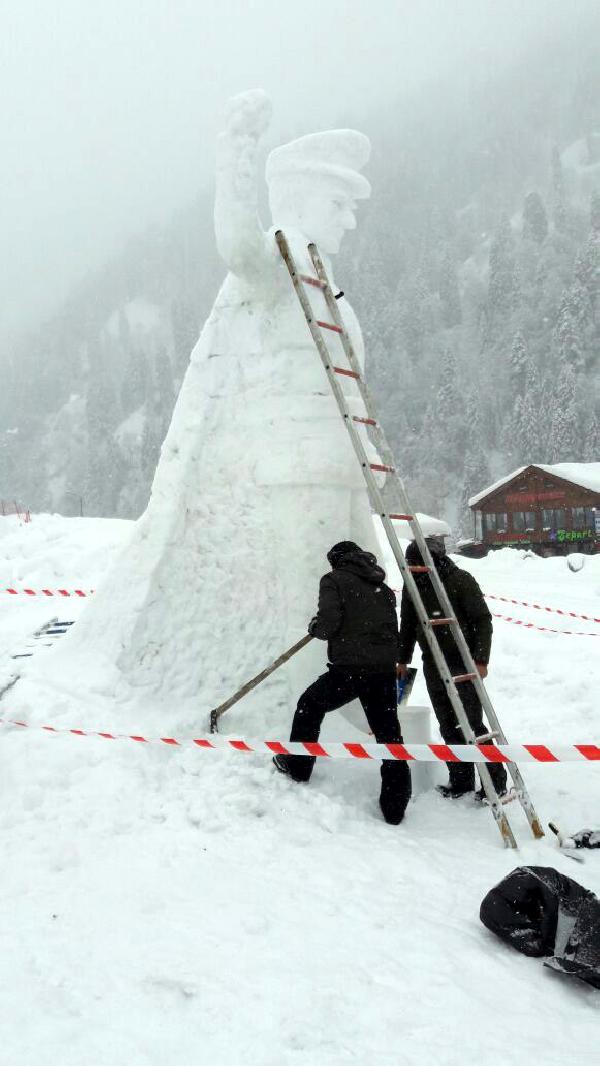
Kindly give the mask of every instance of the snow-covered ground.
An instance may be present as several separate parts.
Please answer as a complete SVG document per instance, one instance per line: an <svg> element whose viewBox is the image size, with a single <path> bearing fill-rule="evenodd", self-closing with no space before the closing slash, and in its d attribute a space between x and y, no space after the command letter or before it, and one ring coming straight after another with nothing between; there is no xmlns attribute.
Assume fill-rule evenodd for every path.
<svg viewBox="0 0 600 1066"><path fill-rule="evenodd" d="M518 863L553 865L600 895L600 852L589 852L582 866L556 851L551 839L535 843L515 803L508 810L522 848L517 854L503 850L492 816L466 800L450 805L432 792L417 797L400 828L385 826L377 810L378 767L356 763L318 764L309 786L296 786L275 774L264 757L144 746L1 727L0 820L4 858L0 889L2 993L0 1012L1 1061L9 1066L255 1066L370 1064L462 1066L465 1061L523 1066L536 1057L546 1066L593 1063L597 1058L600 993L561 978L498 942L478 921L479 902L492 885ZM599 741L600 638L537 633L497 620L489 688L511 741ZM29 526L7 517L0 524L0 587L97 588L112 553L130 532L129 522L36 516ZM29 599L0 593L1 683L21 669L24 677L2 698L3 716L94 729L115 726L115 708L80 698L94 680L70 675L64 651L62 685L27 681L30 660L12 660L34 630L50 618L77 619L86 600ZM600 616L600 556L572 574L564 559L541 560L507 549L480 561L462 560L487 592ZM553 817L567 830L600 825L600 765L525 766L525 776L544 823ZM491 610L558 628L600 632L600 626L490 600ZM227 715L232 734L262 735L259 698ZM325 736L347 738L352 729L338 718L327 724ZM118 708L123 732L143 731L144 720L126 720L127 707ZM198 733L205 730L207 708L198 694ZM34 655L38 666L54 652L41 646ZM426 697L420 677L412 700L421 704ZM279 736L286 736L290 719L281 722Z"/></svg>

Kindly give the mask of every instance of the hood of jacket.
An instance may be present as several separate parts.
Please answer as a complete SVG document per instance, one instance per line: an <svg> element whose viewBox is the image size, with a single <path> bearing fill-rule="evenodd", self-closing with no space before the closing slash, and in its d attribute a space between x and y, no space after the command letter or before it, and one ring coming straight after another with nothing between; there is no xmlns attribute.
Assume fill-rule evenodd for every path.
<svg viewBox="0 0 600 1066"><path fill-rule="evenodd" d="M369 582L376 585L383 583L385 579L385 572L382 567L378 565L376 558L372 553L361 550L356 550L348 553L342 556L337 562L333 569L348 571Z"/></svg>
<svg viewBox="0 0 600 1066"><path fill-rule="evenodd" d="M442 543L442 551L437 550L435 544L429 543L432 558L437 572L444 583L451 573L458 569L456 565L446 554ZM411 566L418 566L423 565L423 560L420 552L415 542L411 542L407 549L405 554L406 562ZM429 582L429 578L427 573L423 574L413 574L414 578L418 586L423 587L427 586Z"/></svg>

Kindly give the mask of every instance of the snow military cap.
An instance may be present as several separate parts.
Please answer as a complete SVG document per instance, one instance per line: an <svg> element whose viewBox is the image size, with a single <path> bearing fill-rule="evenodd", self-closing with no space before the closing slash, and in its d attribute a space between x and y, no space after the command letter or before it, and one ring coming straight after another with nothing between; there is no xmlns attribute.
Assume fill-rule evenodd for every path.
<svg viewBox="0 0 600 1066"><path fill-rule="evenodd" d="M313 176L320 179L329 178L353 199L369 198L371 191L370 182L358 171L367 163L370 153L370 142L367 136L354 129L325 131L307 135L273 149L267 159L266 168L266 179L269 186L300 176Z"/></svg>

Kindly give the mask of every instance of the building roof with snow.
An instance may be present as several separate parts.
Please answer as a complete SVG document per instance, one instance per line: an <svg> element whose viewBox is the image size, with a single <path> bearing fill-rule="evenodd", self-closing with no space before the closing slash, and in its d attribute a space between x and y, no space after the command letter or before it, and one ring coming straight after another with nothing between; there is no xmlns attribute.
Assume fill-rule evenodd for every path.
<svg viewBox="0 0 600 1066"><path fill-rule="evenodd" d="M468 502L470 507L474 507L481 501L511 481L526 470L531 469L539 470L591 491L600 492L600 462L585 463L532 464L520 467L470 498Z"/></svg>

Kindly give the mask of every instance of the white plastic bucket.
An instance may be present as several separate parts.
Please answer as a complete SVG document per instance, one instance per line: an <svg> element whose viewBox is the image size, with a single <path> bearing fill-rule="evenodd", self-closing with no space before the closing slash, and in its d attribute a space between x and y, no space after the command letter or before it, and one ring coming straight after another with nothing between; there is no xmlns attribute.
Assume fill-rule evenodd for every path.
<svg viewBox="0 0 600 1066"><path fill-rule="evenodd" d="M431 734L431 708L427 706L421 706L409 704L402 704L399 709L399 718L403 739L406 744L428 744L432 743ZM435 765L429 762L414 762L409 763L411 774L413 795L432 789L435 783L435 777L434 773Z"/></svg>

